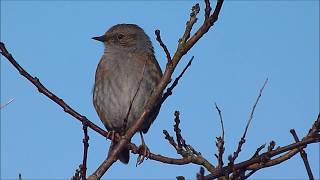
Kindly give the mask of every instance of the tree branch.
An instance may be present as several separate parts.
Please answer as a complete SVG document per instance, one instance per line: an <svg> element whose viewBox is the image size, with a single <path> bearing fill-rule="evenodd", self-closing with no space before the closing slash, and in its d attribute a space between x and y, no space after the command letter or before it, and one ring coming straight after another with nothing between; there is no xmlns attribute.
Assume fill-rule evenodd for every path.
<svg viewBox="0 0 320 180"><path fill-rule="evenodd" d="M160 35L160 30L155 30L156 39L159 43L161 47L162 47L166 55L168 63L169 62L171 61L171 56L169 51L166 46L163 42Z"/></svg>
<svg viewBox="0 0 320 180"><path fill-rule="evenodd" d="M318 114L318 116L312 127L309 131L309 132L301 141L287 145L283 147L279 147L273 150L254 156L248 160L233 165L233 170L235 171L243 169L256 171L260 169L268 167L273 166L287 160L299 152L299 149L313 143L319 143L320 141L320 137L319 133L320 129L320 114ZM224 173L229 170L229 166L226 166L220 169L216 168L212 173L206 176L205 175L205 179L214 179L225 175ZM274 159L270 159L273 157L284 153L286 154L280 156L280 157Z"/></svg>
<svg viewBox="0 0 320 180"><path fill-rule="evenodd" d="M218 156L216 153L215 156L217 158L218 162L218 168L222 168L224 164L223 161L223 155L225 150L224 145L224 129L223 120L222 116L221 111L215 102L215 107L219 115L221 127L222 135L220 137L216 137L216 146L218 150Z"/></svg>
<svg viewBox="0 0 320 180"><path fill-rule="evenodd" d="M89 143L88 128L87 123L88 122L84 121L83 126L83 130L84 134L83 143L84 146L83 151L83 160L81 168L82 172L82 179L84 180L86 179L87 163L87 158Z"/></svg>
<svg viewBox="0 0 320 180"><path fill-rule="evenodd" d="M253 118L254 113L257 105L259 101L263 91L268 81L268 78L267 78L264 83L261 89L260 89L258 97L257 97L255 102L253 106L251 111L250 116L246 125L245 130L238 144L237 150L233 153L233 156L229 157L229 163L231 167L232 165L238 156L241 151L241 148L243 144L244 144L246 140L245 141L246 134L248 130L250 124Z"/></svg>
<svg viewBox="0 0 320 180"><path fill-rule="evenodd" d="M308 175L310 180L314 180L314 179L310 166L308 161L307 154L303 149L304 148L301 148L299 149L300 155L303 161ZM295 141L298 142L299 142L299 139L294 129L291 129L290 132L293 136Z"/></svg>

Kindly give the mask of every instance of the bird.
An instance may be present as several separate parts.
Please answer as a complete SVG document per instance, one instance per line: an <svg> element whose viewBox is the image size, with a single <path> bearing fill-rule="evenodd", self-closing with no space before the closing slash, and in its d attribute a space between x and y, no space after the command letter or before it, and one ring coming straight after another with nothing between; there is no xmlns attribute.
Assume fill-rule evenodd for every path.
<svg viewBox="0 0 320 180"><path fill-rule="evenodd" d="M104 52L98 64L95 75L95 80L93 90L93 105L100 119L107 130L122 135L130 128L139 117L143 111L151 94L162 78L162 71L155 57L153 47L149 37L142 28L135 24L117 24L108 29L102 36L93 37L92 39L102 42L104 45ZM141 136L142 146L146 147L144 141L142 133L146 133L157 116L161 107L158 104L151 112L138 130ZM130 158L128 148L125 147L117 157L122 163L127 164ZM117 143L112 141L109 150L108 156ZM159 96L158 102L161 100Z"/></svg>

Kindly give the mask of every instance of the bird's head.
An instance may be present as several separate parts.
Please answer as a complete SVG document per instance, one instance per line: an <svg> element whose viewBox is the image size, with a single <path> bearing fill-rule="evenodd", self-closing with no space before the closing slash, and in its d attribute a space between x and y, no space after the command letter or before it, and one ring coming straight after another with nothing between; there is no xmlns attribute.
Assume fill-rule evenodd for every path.
<svg viewBox="0 0 320 180"><path fill-rule="evenodd" d="M113 49L125 50L144 51L151 51L153 54L153 48L150 40L146 33L143 30L143 29L138 26L134 24L119 24L112 27L108 30L106 32L104 35L91 38L93 39L104 43L106 49L112 48Z"/></svg>

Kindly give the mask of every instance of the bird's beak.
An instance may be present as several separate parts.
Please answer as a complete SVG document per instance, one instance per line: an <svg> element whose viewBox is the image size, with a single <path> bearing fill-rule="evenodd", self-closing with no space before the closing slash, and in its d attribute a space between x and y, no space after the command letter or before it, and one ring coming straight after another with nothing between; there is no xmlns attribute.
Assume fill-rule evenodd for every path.
<svg viewBox="0 0 320 180"><path fill-rule="evenodd" d="M106 36L105 35L101 35L103 36L93 37L92 39L102 42L105 42L106 40Z"/></svg>

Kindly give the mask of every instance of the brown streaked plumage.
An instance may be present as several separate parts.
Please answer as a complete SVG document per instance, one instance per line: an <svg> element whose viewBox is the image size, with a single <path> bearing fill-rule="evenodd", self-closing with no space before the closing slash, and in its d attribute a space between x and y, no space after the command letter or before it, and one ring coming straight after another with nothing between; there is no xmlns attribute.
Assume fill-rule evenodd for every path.
<svg viewBox="0 0 320 180"><path fill-rule="evenodd" d="M93 103L98 115L108 131L114 131L123 135L130 126L137 120L143 111L149 97L160 80L162 76L162 72L158 63L154 55L153 47L149 38L141 28L134 24L119 24L112 27L102 36L92 38L94 39L103 42L105 46L104 53L97 67L93 92ZM152 112L144 123L139 131L146 133L159 112L159 107ZM124 149L119 156L120 161L127 164L129 160L129 153L128 149ZM110 149L115 145L112 142Z"/></svg>

